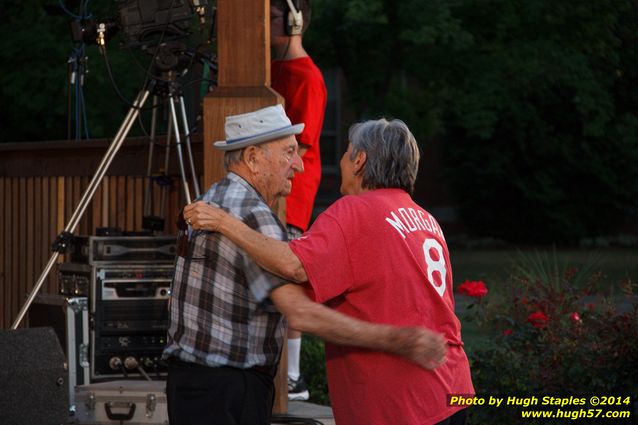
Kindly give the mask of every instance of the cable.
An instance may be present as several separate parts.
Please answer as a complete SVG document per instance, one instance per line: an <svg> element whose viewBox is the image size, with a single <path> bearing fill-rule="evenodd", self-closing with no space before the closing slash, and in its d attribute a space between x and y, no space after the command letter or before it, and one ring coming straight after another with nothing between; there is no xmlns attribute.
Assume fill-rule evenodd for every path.
<svg viewBox="0 0 638 425"><path fill-rule="evenodd" d="M144 370L141 365L138 365L137 368L140 373L146 380L151 381L153 380L149 377L149 376Z"/></svg>
<svg viewBox="0 0 638 425"><path fill-rule="evenodd" d="M74 132L75 140L79 141L82 137L82 127L84 130L86 139L90 138L88 128L88 120L84 95L84 77L86 70L84 51L85 45L81 44L73 49L68 60L68 98L68 121L67 136L70 141L71 137L71 120L74 124L73 128ZM73 118L70 116L73 109Z"/></svg>
<svg viewBox="0 0 638 425"><path fill-rule="evenodd" d="M151 81L164 82L170 84L174 81L172 75L168 78L163 75L154 75L153 67L157 66L156 61L159 54L163 54L161 49L171 25L176 0L171 0L165 22L155 46L151 48L140 39L141 47L150 54L151 58L147 66L143 65L138 56L133 53L131 43L127 42L124 43L135 63L144 73L144 79L140 91L149 85ZM83 129L87 139L90 137L88 129L88 119L86 111L82 80L79 76L83 70L84 42L75 50L70 62L75 72L76 82L74 95L75 103L75 136L79 141ZM216 65L207 54L200 49L205 45L206 37L204 26L201 24L199 34L199 44L195 51L189 51L182 43L177 44L177 49L173 50L169 44L169 54L176 54L188 62L181 75L185 75L196 61L216 72ZM101 35L98 41L98 48L103 57L108 77L114 91L121 101L129 107L144 111L152 110L155 106L138 107L125 97L115 79L106 47L105 33L98 31ZM80 0L79 14L75 14L66 8L63 0L59 0L60 6L66 13L78 20L84 20L91 16L88 12L88 7L90 0ZM138 123L143 133L149 135L143 124L143 118L140 113L137 118ZM209 86L217 84L214 79L199 79L203 87L206 81ZM71 111L72 103L69 99L69 111ZM152 45L153 41L147 43ZM69 129L71 128L69 120Z"/></svg>
<svg viewBox="0 0 638 425"><path fill-rule="evenodd" d="M84 96L83 85L82 83L80 90L80 94L81 108L83 121L84 123L85 137L87 140L90 139L90 135L89 131L88 120L86 110L86 106Z"/></svg>
<svg viewBox="0 0 638 425"><path fill-rule="evenodd" d="M150 79L154 79L160 81L164 81L160 78L156 78L151 72L155 58L164 39L167 31L171 23L171 19L174 5L176 0L172 0L170 5L166 23L155 48L148 66L145 71L145 78L139 90L142 91L148 84ZM137 107L123 96L118 87L113 76L110 64L106 50L106 44L98 46L104 58L105 64L110 81L114 90L120 99L128 106L132 108ZM150 107L137 108L140 110L150 110L154 107ZM130 47L127 42L127 47Z"/></svg>
<svg viewBox="0 0 638 425"><path fill-rule="evenodd" d="M173 7L175 3L175 0L172 0L170 4L169 9L167 16L167 21L161 34L158 42L153 53L151 60L146 71L146 78L140 89L141 89L147 85L149 76L152 76L151 70L153 65L154 59L158 52L159 52L159 48L163 41L169 26L170 26L173 11Z"/></svg>
<svg viewBox="0 0 638 425"><path fill-rule="evenodd" d="M139 108L132 103L123 96L118 87L114 79L105 46L99 46L101 52L103 56L108 76L112 86L114 90L120 99L128 106L132 108L136 108L142 110L147 110L144 108ZM145 79L144 84L148 83Z"/></svg>
<svg viewBox="0 0 638 425"><path fill-rule="evenodd" d="M75 140L79 141L82 137L82 130L84 130L86 140L90 138L85 98L84 97L84 74L86 73L85 66L85 43L81 43L73 49L68 61L69 67L68 83L69 87L68 94L68 118L67 137L71 140L71 111L73 102ZM63 0L59 0L59 5L62 10L77 21L83 21L93 17L88 11L89 0L79 2L79 13L75 14L66 7ZM74 89L72 93L71 85Z"/></svg>
<svg viewBox="0 0 638 425"><path fill-rule="evenodd" d="M89 1L83 2L80 3L80 14L78 15L70 11L65 5L63 0L59 0L59 5L64 12L70 16L74 18L79 20L84 19L88 19L92 17L93 16L89 14L85 14L85 13L88 9L88 5Z"/></svg>
<svg viewBox="0 0 638 425"><path fill-rule="evenodd" d="M125 364L120 361L119 365L123 373L123 376L125 379L128 378L128 373L125 366L123 365Z"/></svg>

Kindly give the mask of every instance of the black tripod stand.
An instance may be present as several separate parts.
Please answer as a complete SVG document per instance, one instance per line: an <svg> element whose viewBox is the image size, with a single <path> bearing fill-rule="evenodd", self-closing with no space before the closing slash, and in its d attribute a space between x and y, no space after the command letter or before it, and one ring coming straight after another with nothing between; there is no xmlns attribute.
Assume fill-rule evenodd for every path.
<svg viewBox="0 0 638 425"><path fill-rule="evenodd" d="M74 232L108 169L118 152L149 96L153 93L156 98L153 103L157 103L157 97L164 96L169 104L170 116L170 125L174 128L181 178L187 203L191 203L191 198L183 158L181 138L179 132L179 124L177 108L179 108L185 135L185 139L196 197L199 196L199 188L194 167L190 143L189 128L187 123L183 97L180 93L174 71L168 71L163 73L166 79L161 80L153 78L149 80L138 94L84 193L65 228L56 239L52 246L53 252L16 319L12 325L12 329L17 329L42 286L61 253L65 251L72 241ZM152 139L156 130L152 128ZM154 142L151 138L151 147ZM148 155L152 157L152 151Z"/></svg>

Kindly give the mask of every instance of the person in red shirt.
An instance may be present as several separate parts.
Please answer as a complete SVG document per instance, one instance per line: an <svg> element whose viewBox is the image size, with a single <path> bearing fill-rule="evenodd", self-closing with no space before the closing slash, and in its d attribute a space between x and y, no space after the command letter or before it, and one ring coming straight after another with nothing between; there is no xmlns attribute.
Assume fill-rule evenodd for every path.
<svg viewBox="0 0 638 425"><path fill-rule="evenodd" d="M273 60L271 66L271 87L284 97L286 114L294 122L303 122L305 126L303 132L297 136L299 151L304 167L304 172L295 175L291 192L286 199L286 222L289 240L295 239L307 230L311 218L314 202L320 182L321 173L320 137L327 99L327 91L321 72L303 47L303 36L310 22L310 5L308 0L272 0L270 12L271 25L270 34ZM293 400L307 400L310 396L300 371L301 332L289 327L288 334L288 399Z"/></svg>
<svg viewBox="0 0 638 425"><path fill-rule="evenodd" d="M310 298L349 316L372 322L402 326L422 326L445 337L448 347L446 362L432 370L426 370L395 356L363 349L326 343L328 384L335 419L338 424L408 424L412 425L439 424L453 425L464 424L467 419L467 406L450 404L448 398L454 394L469 398L474 394L468 359L463 347L460 322L454 312L452 268L444 234L436 219L411 198L417 176L420 155L416 140L403 121L380 119L353 125L349 132L349 146L340 163L342 181L340 190L344 196L319 215L311 227L302 237L287 243L268 238L255 232L223 211L203 203L196 203L186 207L185 212L197 228L220 232L238 245L268 271L302 284Z"/></svg>

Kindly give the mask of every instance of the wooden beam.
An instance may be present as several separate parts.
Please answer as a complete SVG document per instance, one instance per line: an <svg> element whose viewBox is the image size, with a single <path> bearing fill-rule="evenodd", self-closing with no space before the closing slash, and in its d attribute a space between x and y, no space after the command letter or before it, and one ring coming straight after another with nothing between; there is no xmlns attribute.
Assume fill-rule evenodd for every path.
<svg viewBox="0 0 638 425"><path fill-rule="evenodd" d="M79 141L57 141L35 142L0 143L0 177L10 177L86 176L93 177L101 162L112 141L106 139ZM145 137L127 138L107 170L106 175L146 176L146 163L149 153L149 139ZM196 170L202 170L202 133L192 133L191 142ZM153 170L163 169L165 151L156 148L154 157ZM179 164L174 154L171 159L167 173L172 176L179 175ZM165 135L159 135L160 144L165 142Z"/></svg>
<svg viewBox="0 0 638 425"><path fill-rule="evenodd" d="M270 4L269 0L217 0L217 18L218 86L223 87L253 87L270 85L270 55L269 12Z"/></svg>
<svg viewBox="0 0 638 425"><path fill-rule="evenodd" d="M222 178L226 173L223 167L223 153L213 147L213 141L225 140L224 129L225 116L249 112L268 106L284 103L283 97L270 88L270 0L217 0L217 10L218 86L203 99L203 116L204 188L208 187ZM275 381L275 399L273 413L288 413L287 370L287 346L284 342L284 350ZM281 201L276 211L280 218L285 217L285 204Z"/></svg>

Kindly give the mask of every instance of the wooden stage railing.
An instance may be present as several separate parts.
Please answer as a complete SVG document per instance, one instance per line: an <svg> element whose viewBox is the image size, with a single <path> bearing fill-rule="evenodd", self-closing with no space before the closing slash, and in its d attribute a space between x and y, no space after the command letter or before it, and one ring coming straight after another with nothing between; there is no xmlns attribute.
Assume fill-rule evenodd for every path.
<svg viewBox="0 0 638 425"><path fill-rule="evenodd" d="M13 143L0 145L0 329L9 329L52 254L51 245L66 226L108 147L109 140L92 141ZM116 227L125 231L142 232L143 207L147 181L148 140L135 138L126 140L110 166L74 233L78 235L94 235L97 227ZM184 201L176 154L173 149L168 174L167 196L165 204L165 234L176 234L175 219ZM193 154L198 175L203 175L201 137L195 134L192 138ZM161 216L161 187L152 182L152 215ZM40 293L58 293L56 267L53 268ZM164 164L164 159L155 148L156 164ZM64 256L60 256L58 262L64 261ZM153 170L158 171L159 167L154 165Z"/></svg>

